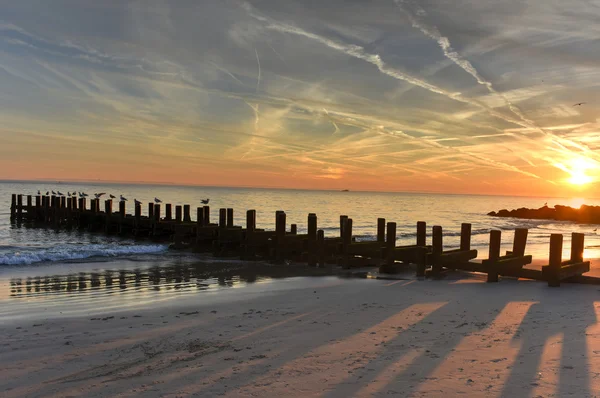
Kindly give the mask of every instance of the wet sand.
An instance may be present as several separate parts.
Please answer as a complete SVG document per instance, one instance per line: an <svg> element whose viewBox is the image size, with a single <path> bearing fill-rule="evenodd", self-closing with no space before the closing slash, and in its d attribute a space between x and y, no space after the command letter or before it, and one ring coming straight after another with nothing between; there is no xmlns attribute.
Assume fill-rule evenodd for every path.
<svg viewBox="0 0 600 398"><path fill-rule="evenodd" d="M396 395L401 397L440 396L562 396L593 397L600 389L600 329L597 318L600 307L599 286L565 284L557 289L535 281L504 279L498 284L485 284L485 275L454 274L442 281L344 279L333 276L275 279L267 277L211 290L174 289L163 283L161 292L135 293L135 280L117 300L90 297L91 288L74 294L62 288L55 297L41 294L1 299L0 395L8 397L67 396L221 396L320 396L331 397Z"/></svg>

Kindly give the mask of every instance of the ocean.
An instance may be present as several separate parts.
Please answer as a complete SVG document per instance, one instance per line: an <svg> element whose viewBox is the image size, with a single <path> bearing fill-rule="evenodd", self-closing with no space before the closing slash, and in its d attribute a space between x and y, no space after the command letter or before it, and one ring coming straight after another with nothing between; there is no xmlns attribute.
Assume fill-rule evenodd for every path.
<svg viewBox="0 0 600 398"><path fill-rule="evenodd" d="M251 208L257 210L257 227L274 229L275 210L284 210L287 214L287 223L297 223L299 234L306 230L307 213L315 212L318 217L318 228L324 230L326 236L339 236L339 216L344 213L353 219L353 231L358 240L375 240L377 217L383 217L397 223L398 245L413 244L416 239L416 221L426 221L429 244L432 225L442 225L444 234L444 247L449 249L458 247L461 222L472 222L472 247L479 250L479 259L487 258L490 229L502 229L502 251L511 249L514 228L529 228L527 251L539 263L547 260L550 233L564 233L564 259L570 254L570 232L583 232L586 236L585 258L600 258L600 236L594 231L598 226L552 221L487 217L487 212L522 207L542 207L544 203L577 206L583 204L600 205L600 201L577 198L560 199L502 196L324 191L239 188L76 183L22 182L1 182L0 187L0 279L12 282L10 292L0 288L0 299L10 297L33 297L37 287L37 292L64 292L75 286L77 290L94 291L94 277L110 273L121 290L128 280L147 295L156 290L188 291L219 289L260 281L266 282L277 276L269 268L260 274L248 275L249 265L241 261L213 259L209 256L170 251L167 245L78 231L59 231L18 227L9 221L11 193L36 195L37 191L86 192L90 195L99 191L129 198L127 211L132 214L134 198L145 203L159 197L164 203L189 204L195 209L202 199L210 199L211 221L217 220L219 207L235 208L235 225L245 225L245 211ZM77 280L77 275L87 274L83 287ZM152 279L152 272L158 273L159 283ZM107 280L96 285L111 286Z"/></svg>

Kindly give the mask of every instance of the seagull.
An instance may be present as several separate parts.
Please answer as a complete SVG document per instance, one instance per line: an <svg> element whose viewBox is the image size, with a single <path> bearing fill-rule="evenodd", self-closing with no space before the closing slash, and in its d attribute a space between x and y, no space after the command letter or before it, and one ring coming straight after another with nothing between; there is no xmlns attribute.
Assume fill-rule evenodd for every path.
<svg viewBox="0 0 600 398"><path fill-rule="evenodd" d="M162 203L162 200L159 199L155 197L154 199L155 203Z"/></svg>
<svg viewBox="0 0 600 398"><path fill-rule="evenodd" d="M544 205L544 207L547 207L547 202L545 202Z"/></svg>
<svg viewBox="0 0 600 398"><path fill-rule="evenodd" d="M56 195L56 192L55 191L51 191L52 193L52 195Z"/></svg>
<svg viewBox="0 0 600 398"><path fill-rule="evenodd" d="M592 231L596 232L597 230L597 228Z"/></svg>
<svg viewBox="0 0 600 398"><path fill-rule="evenodd" d="M95 193L94 195L96 199L98 199L104 195L106 194L104 193Z"/></svg>
<svg viewBox="0 0 600 398"><path fill-rule="evenodd" d="M110 199L114 199L117 198L113 195L111 194L109 195Z"/></svg>
<svg viewBox="0 0 600 398"><path fill-rule="evenodd" d="M586 102L579 102L581 103L577 103L572 106L580 106L584 104L586 104Z"/></svg>
<svg viewBox="0 0 600 398"><path fill-rule="evenodd" d="M210 199L205 199L201 200L201 203L204 204L208 204Z"/></svg>
<svg viewBox="0 0 600 398"><path fill-rule="evenodd" d="M59 191L57 191L57 194L60 196L64 196L64 194Z"/></svg>
<svg viewBox="0 0 600 398"><path fill-rule="evenodd" d="M120 201L127 201L127 198L123 197L125 196L120 195Z"/></svg>
<svg viewBox="0 0 600 398"><path fill-rule="evenodd" d="M142 202L141 202L134 198L134 201L135 205L141 205Z"/></svg>
<svg viewBox="0 0 600 398"><path fill-rule="evenodd" d="M46 194L47 197L49 195L49 191L47 191Z"/></svg>
<svg viewBox="0 0 600 398"><path fill-rule="evenodd" d="M40 190L38 190L37 193L37 195L41 195Z"/></svg>

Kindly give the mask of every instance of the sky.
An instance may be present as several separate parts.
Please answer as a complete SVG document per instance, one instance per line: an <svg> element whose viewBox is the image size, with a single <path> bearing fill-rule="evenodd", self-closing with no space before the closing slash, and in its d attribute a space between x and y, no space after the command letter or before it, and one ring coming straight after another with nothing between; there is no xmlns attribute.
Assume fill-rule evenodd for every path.
<svg viewBox="0 0 600 398"><path fill-rule="evenodd" d="M600 197L600 120L598 114L600 99L600 1L512 0L487 1L317 0L200 0L93 0L0 0L0 179L40 179L174 183L178 184L555 196Z"/></svg>

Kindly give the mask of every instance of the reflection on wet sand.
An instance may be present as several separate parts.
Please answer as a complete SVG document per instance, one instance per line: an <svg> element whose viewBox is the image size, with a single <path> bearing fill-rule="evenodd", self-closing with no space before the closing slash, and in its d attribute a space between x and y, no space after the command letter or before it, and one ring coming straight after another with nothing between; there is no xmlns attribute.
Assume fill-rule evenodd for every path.
<svg viewBox="0 0 600 398"><path fill-rule="evenodd" d="M325 269L308 268L304 266L288 266L284 267L275 265L254 263L238 263L226 265L222 263L194 263L119 270L104 270L93 272L84 272L59 275L38 276L22 278L11 278L10 283L10 297L17 298L34 298L90 292L118 290L150 291L173 290L190 290L194 289L200 291L223 287L236 287L244 284L296 276L324 276L333 274Z"/></svg>

